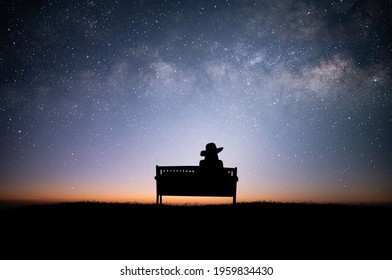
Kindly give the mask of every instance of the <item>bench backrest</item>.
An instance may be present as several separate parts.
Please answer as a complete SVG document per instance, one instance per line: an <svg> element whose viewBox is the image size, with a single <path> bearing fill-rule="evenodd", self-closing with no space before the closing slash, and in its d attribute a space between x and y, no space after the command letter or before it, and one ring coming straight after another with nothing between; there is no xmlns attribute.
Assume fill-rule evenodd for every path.
<svg viewBox="0 0 392 280"><path fill-rule="evenodd" d="M180 174L188 174L186 173L193 174L191 173L196 174L199 170L200 172L200 167L198 166L158 166L157 164L156 169L156 176L173 175L177 173ZM225 167L223 169L223 173L235 178L237 175L237 168L233 168Z"/></svg>

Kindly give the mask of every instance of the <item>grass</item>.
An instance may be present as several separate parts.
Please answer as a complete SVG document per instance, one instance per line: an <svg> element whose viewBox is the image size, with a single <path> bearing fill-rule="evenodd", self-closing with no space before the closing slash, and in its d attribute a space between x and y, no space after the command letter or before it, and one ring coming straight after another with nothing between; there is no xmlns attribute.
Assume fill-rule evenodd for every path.
<svg viewBox="0 0 392 280"><path fill-rule="evenodd" d="M384 259L391 250L389 223L392 212L391 208L379 206L303 203L255 202L232 204L210 205L162 205L135 203L107 203L90 201L34 205L0 211L0 217L2 222L1 239L4 243L0 255L0 259Z"/></svg>

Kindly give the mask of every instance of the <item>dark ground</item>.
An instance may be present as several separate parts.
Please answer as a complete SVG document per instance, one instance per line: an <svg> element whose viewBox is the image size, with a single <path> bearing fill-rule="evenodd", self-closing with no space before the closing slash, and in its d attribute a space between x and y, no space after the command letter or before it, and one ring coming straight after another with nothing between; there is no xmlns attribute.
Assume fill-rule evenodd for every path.
<svg viewBox="0 0 392 280"><path fill-rule="evenodd" d="M0 211L1 228L0 233L1 240L0 259L101 259L105 260L134 259L285 259L355 259L392 259L392 233L390 229L392 211L391 207L276 203L258 202L229 205L185 206L86 202L30 206Z"/></svg>

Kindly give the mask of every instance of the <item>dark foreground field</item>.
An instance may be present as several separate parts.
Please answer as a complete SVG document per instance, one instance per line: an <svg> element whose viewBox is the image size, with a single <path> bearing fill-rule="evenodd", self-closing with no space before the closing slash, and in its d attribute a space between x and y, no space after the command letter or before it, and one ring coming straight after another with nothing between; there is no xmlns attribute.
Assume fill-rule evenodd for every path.
<svg viewBox="0 0 392 280"><path fill-rule="evenodd" d="M392 215L392 208L387 207L272 203L261 202L251 203L240 203L236 205L180 206L163 205L82 202L32 206L0 211L1 231L0 235L1 239L0 259L356 259L391 259L392 243L390 226Z"/></svg>

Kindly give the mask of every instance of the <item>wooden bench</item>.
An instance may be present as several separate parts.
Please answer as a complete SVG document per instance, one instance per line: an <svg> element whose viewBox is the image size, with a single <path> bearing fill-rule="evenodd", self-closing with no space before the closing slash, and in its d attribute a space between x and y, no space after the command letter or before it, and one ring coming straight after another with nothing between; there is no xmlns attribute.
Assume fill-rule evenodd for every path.
<svg viewBox="0 0 392 280"><path fill-rule="evenodd" d="M155 179L156 181L156 204L162 204L162 196L200 196L223 197L233 197L233 204L236 204L236 191L238 178L237 175L237 168L223 168L214 170L210 170L196 166L157 166Z"/></svg>

